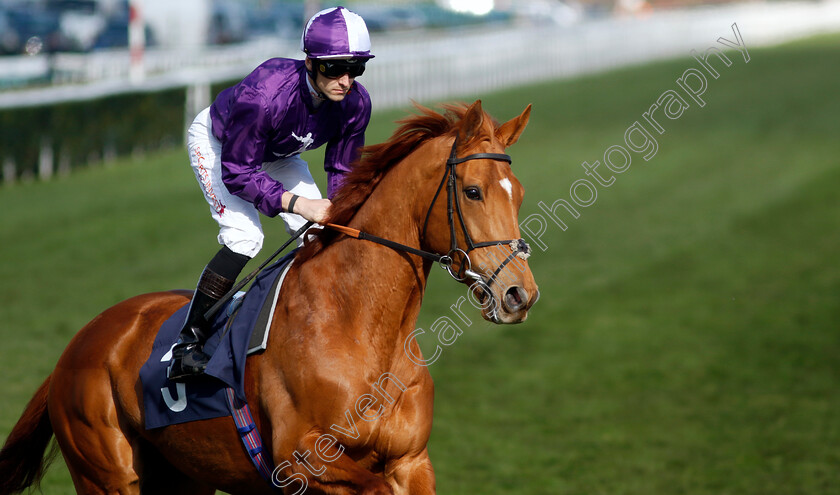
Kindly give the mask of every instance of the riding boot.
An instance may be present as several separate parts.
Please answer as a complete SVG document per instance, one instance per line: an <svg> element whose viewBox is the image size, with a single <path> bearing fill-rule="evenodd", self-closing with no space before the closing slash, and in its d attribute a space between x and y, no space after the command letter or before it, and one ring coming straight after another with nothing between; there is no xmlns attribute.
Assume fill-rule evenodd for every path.
<svg viewBox="0 0 840 495"><path fill-rule="evenodd" d="M207 366L211 356L204 352L203 348L211 333L211 323L205 318L204 314L233 287L235 280L228 279L212 271L209 266L203 272L191 303L185 324L180 333L179 338L172 350L172 357L167 372L168 379L175 381L187 379L202 375Z"/></svg>

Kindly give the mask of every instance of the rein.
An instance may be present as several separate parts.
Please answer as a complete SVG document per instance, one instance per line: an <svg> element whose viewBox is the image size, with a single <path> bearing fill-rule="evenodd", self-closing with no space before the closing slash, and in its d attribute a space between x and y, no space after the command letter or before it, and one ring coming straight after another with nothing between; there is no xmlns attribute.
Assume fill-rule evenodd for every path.
<svg viewBox="0 0 840 495"><path fill-rule="evenodd" d="M524 239L500 240L474 243L466 226L457 191L457 182L456 165L472 160L487 159L512 163L511 157L507 154L495 153L477 153L457 158L457 137L453 143L444 174L427 212L421 236L424 239L432 210L445 184L447 192L447 211L451 242L449 252L442 254L419 249L348 227L329 223L325 226L354 238L374 242L398 250L410 253L439 264L457 281L462 282L468 279L473 279L487 295L491 296L490 287L504 267L517 256L525 260L530 254L530 248ZM488 280L472 270L469 253L476 249L508 244L512 252L496 269ZM456 214L467 245L465 251L457 246L455 214ZM453 267L455 255L461 257L461 264L457 272Z"/></svg>
<svg viewBox="0 0 840 495"><path fill-rule="evenodd" d="M459 283L471 278L487 296L492 298L491 286L505 266L518 256L526 260L532 251L524 239L502 240L474 243L467 229L456 190L457 184L456 165L472 160L485 159L503 161L512 164L511 158L508 154L494 153L477 153L458 158L456 153L457 141L456 137L446 164L445 172L426 215L421 238L424 238L431 213L445 182L447 186L447 211L451 242L449 253L440 254L415 248L349 227L328 223L325 226L354 238L377 243L398 250L410 253L439 264L443 268ZM487 280L472 269L469 253L476 249L507 244L512 251ZM237 284L203 315L209 320L234 295L252 279L271 261L291 243L314 224L310 221L293 234L282 246L255 270ZM455 215L456 211L467 246L466 251L457 246ZM461 264L457 272L453 267L455 255L461 255Z"/></svg>
<svg viewBox="0 0 840 495"><path fill-rule="evenodd" d="M203 316L209 321L212 321L213 316L240 290L249 282L259 274L265 267L294 241L297 239L312 226L315 222L309 221L300 228L277 250L256 269L238 283L232 288L218 301L205 312Z"/></svg>

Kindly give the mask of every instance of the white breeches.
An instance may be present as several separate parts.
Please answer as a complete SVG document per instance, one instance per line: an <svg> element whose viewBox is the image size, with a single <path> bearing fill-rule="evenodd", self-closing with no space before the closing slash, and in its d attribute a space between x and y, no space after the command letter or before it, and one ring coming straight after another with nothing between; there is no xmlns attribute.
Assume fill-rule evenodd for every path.
<svg viewBox="0 0 840 495"><path fill-rule="evenodd" d="M254 205L230 193L222 181L221 171L221 144L212 134L209 107L198 114L189 129L187 140L190 162L205 198L210 207L212 217L216 220L220 227L218 241L236 253L253 258L262 248L264 237L258 211ZM262 170L266 171L270 177L281 182L286 190L308 199L322 199L321 193L310 174L307 163L297 155L275 161L263 163ZM298 214L281 213L280 216L284 222L288 233L292 234L305 224L306 220Z"/></svg>

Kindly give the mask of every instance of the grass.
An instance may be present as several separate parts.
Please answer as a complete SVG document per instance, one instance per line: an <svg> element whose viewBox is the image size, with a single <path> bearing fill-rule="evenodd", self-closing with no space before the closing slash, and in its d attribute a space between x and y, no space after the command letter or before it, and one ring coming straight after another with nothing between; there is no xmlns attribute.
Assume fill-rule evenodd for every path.
<svg viewBox="0 0 840 495"><path fill-rule="evenodd" d="M708 86L705 108L692 105L680 119L665 122L657 154L647 163L637 157L610 187L599 187L597 201L562 231L550 222L542 239L548 250L537 250L530 261L543 295L526 324L510 327L493 327L471 312L473 323L430 369L436 381L436 415L430 447L440 493L601 494L830 494L840 488L840 331L840 214L837 116L840 112L840 38L833 36L751 52L749 64L738 59ZM0 370L3 374L0 431L6 434L73 334L99 311L135 293L191 286L214 247L215 228L202 203L182 149L86 170L53 182L21 184L0 189L3 204L0 279ZM600 160L608 146L622 143L624 132L695 61L683 59L567 81L553 82L481 97L488 111L503 121L518 114L528 102L535 104L531 122L520 142L511 148L516 173L528 191L520 218L540 212L537 203L569 198L569 185L585 176L580 162ZM433 277L418 326L428 328L465 291L442 275ZM45 478L44 494L74 493L66 471L56 465ZM400 112L375 115L368 141L385 140ZM268 221L268 247L284 238L280 223ZM308 159L317 171L317 152Z"/></svg>

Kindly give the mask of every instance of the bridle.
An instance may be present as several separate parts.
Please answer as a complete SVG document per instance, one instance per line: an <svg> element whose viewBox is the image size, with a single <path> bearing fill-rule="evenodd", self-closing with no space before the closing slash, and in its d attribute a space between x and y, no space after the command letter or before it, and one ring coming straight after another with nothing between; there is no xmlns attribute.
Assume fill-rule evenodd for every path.
<svg viewBox="0 0 840 495"><path fill-rule="evenodd" d="M329 223L325 226L354 238L366 240L416 255L439 264L443 268L457 281L462 282L471 278L478 287L495 304L490 310L491 319L497 320L498 303L492 295L490 288L500 272L516 257L527 259L531 251L524 239L504 240L474 243L467 230L457 193L456 165L470 160L485 159L504 161L510 164L512 159L508 154L490 153L478 153L459 158L456 156L457 138L455 138L443 178L434 196L425 218L421 239L424 239L431 212L445 182L447 186L447 208L451 242L449 253L439 254L415 248L348 227ZM490 247L508 244L512 252L496 269L486 282L480 274L471 270L470 252L478 248ZM291 236L281 247L250 274L239 282L209 309L205 312L204 317L209 320L241 289L260 272L290 244L304 234L315 223L309 220ZM456 229L454 217L456 211L467 245L466 251L457 247ZM460 253L463 257L459 268L456 272L453 267L454 257Z"/></svg>
<svg viewBox="0 0 840 495"><path fill-rule="evenodd" d="M502 270L516 257L527 259L531 252L530 248L523 238L480 242L474 242L468 231L457 192L457 180L456 165L472 160L487 159L512 163L511 157L507 154L495 153L477 153L457 158L457 136L453 143L444 174L428 209L421 234L421 242L425 237L432 210L445 184L447 193L447 214L450 233L450 248L446 255L414 248L348 227L330 224L326 226L356 238L367 240L423 257L423 258L437 263L449 273L455 281L462 282L471 279L489 297L495 302L490 288ZM469 255L474 249L505 245L510 246L511 252L487 280L473 270ZM457 244L455 213L466 243L466 250L459 248ZM459 269L454 268L455 257L460 259Z"/></svg>
<svg viewBox="0 0 840 495"><path fill-rule="evenodd" d="M457 137L453 143L444 174L427 212L421 235L421 240L425 237L432 210L445 183L447 192L447 214L450 233L450 251L437 262L457 281L462 282L469 278L485 286L488 291L490 286L504 267L508 264L518 255L522 254L521 258L526 259L530 254L530 248L524 239L502 240L488 241L475 243L469 233L464 218L457 189L457 179L456 166L461 163L479 159L486 159L506 162L511 165L512 161L510 155L498 153L477 153L457 158ZM471 261L468 255L475 249L495 246L507 245L511 248L511 252L505 260L498 266L486 283L480 275L471 270ZM455 217L456 213L466 245L466 251L457 247L456 226ZM456 255L461 257L460 268L456 271L453 267Z"/></svg>

